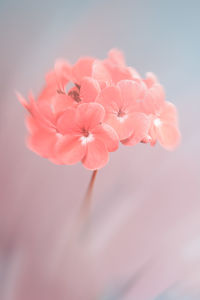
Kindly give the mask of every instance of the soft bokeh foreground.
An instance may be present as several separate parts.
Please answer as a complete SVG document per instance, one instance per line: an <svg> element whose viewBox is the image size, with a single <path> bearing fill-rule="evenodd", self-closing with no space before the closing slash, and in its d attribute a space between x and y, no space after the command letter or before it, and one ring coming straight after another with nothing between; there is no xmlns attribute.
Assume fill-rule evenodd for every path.
<svg viewBox="0 0 200 300"><path fill-rule="evenodd" d="M199 56L200 50L199 31L199 1L147 1L143 0L107 1L8 1L0 1L0 28L1 42L0 57L1 107L0 118L1 162L0 219L0 300L7 300L116 300L120 299L131 300L198 300L200 296L200 197L199 187L200 169L199 112L200 108L199 95ZM45 72L53 66L54 59L59 56L67 58L74 62L80 55L89 55L103 58L111 47L118 47L124 51L128 64L135 66L143 74L152 69L166 88L167 96L178 108L183 139L180 147L174 153L167 152L158 146L154 148L140 144L133 148L123 147L111 155L109 164L97 174L90 225L83 230L83 234L77 238L74 230L77 217L91 173L83 168L80 164L71 167L54 165L27 150L24 144L26 130L24 124L24 114L15 96L15 89L26 94L31 86L38 93Z"/></svg>

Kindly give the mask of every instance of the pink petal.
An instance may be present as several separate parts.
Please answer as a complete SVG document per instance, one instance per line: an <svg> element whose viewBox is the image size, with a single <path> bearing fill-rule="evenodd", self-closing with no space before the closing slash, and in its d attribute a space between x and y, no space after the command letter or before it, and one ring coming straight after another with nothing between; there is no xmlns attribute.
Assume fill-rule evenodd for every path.
<svg viewBox="0 0 200 300"><path fill-rule="evenodd" d="M33 134L30 135L27 140L27 145L31 150L44 157L50 158L49 157L53 156L54 147L55 147L57 140L58 139L55 131L50 130L40 127L36 130L36 127L33 133Z"/></svg>
<svg viewBox="0 0 200 300"><path fill-rule="evenodd" d="M100 91L100 87L97 80L94 79L90 77L83 77L85 78L81 80L80 97L81 98L83 102L94 102Z"/></svg>
<svg viewBox="0 0 200 300"><path fill-rule="evenodd" d="M60 138L56 146L55 152L55 156L59 162L60 161L63 164L71 165L81 161L84 156L86 152L86 145L82 144L80 138L80 136L79 136L68 135L60 137Z"/></svg>
<svg viewBox="0 0 200 300"><path fill-rule="evenodd" d="M127 115L127 116L122 122L120 119L116 114L110 113L111 114L107 114L105 121L105 122L113 128L116 132L118 134L119 138L120 141L125 139L129 137L130 137L131 133L132 135L133 129L133 120L131 115Z"/></svg>
<svg viewBox="0 0 200 300"><path fill-rule="evenodd" d="M102 90L99 96L97 97L96 102L97 102L103 105L106 111L106 113L110 113L115 111L117 112L122 105L123 107L123 102L121 96L119 88L114 86L112 87L108 87Z"/></svg>
<svg viewBox="0 0 200 300"><path fill-rule="evenodd" d="M57 121L56 126L57 129L59 133L64 134L66 134L73 133L77 126L76 125L76 109L74 108L67 108L66 111L61 114Z"/></svg>
<svg viewBox="0 0 200 300"><path fill-rule="evenodd" d="M55 117L55 115L61 111L65 110L68 107L73 105L73 101L68 96L65 92L58 91L54 89L55 90L51 90L46 87L42 90L42 91L37 100L37 104L40 111L50 119Z"/></svg>
<svg viewBox="0 0 200 300"><path fill-rule="evenodd" d="M16 92L16 95L20 103L28 110L29 108L29 104L28 104L26 99L18 92Z"/></svg>
<svg viewBox="0 0 200 300"><path fill-rule="evenodd" d="M40 103L45 102L50 103L51 101L52 96L56 96L54 95L57 94L57 84L56 86L50 85L45 85L45 86L40 93L37 100L39 104Z"/></svg>
<svg viewBox="0 0 200 300"><path fill-rule="evenodd" d="M48 88L51 88L64 90L65 85L71 80L72 74L72 67L68 62L63 59L57 59L55 63L55 65L54 69L47 73L46 76L46 80Z"/></svg>
<svg viewBox="0 0 200 300"><path fill-rule="evenodd" d="M165 149L169 150L173 150L177 147L180 142L181 135L177 127L172 124L166 123L162 123L162 125L161 126L157 128L157 137L159 142Z"/></svg>
<svg viewBox="0 0 200 300"><path fill-rule="evenodd" d="M178 125L178 116L177 111L175 105L173 105L173 104L169 102L165 102L165 104L163 108L163 110L160 116L160 119L164 122L173 123L171 124Z"/></svg>
<svg viewBox="0 0 200 300"><path fill-rule="evenodd" d="M77 116L76 117L77 123L80 128L84 128L86 130L90 130L97 126L97 125L103 121L105 115L105 111L103 107L103 106L98 103L83 103L78 106L76 112L77 112Z"/></svg>
<svg viewBox="0 0 200 300"><path fill-rule="evenodd" d="M123 101L125 107L128 106L132 106L136 104L138 99L142 99L144 96L146 90L145 86L142 81L124 80L119 82L118 82L117 86L118 86L121 92L122 101Z"/></svg>
<svg viewBox="0 0 200 300"><path fill-rule="evenodd" d="M135 80L141 80L141 76L140 75L137 71L137 70L131 67L127 67L128 70L132 78L130 79Z"/></svg>
<svg viewBox="0 0 200 300"><path fill-rule="evenodd" d="M72 98L67 95L62 94L58 94L53 97L51 103L51 107L52 113L57 115L59 113L67 109L74 106L74 102Z"/></svg>
<svg viewBox="0 0 200 300"><path fill-rule="evenodd" d="M37 123L38 121L42 126L51 127L53 126L51 120L50 120L47 118L46 117L40 109L39 110L38 104L35 100L33 95L31 91L29 94L29 103L27 107L28 112L32 115L33 118L37 119Z"/></svg>
<svg viewBox="0 0 200 300"><path fill-rule="evenodd" d="M95 139L97 139L103 142L107 148L108 151L111 152L115 151L118 149L119 145L119 140L118 136L115 131L112 127L104 123L103 124L96 126L92 131L93 136L94 134Z"/></svg>
<svg viewBox="0 0 200 300"><path fill-rule="evenodd" d="M154 119L155 118L151 119L150 130L149 128L149 133L148 133L150 137L150 142L151 146L154 146L156 144L157 140L157 128L155 127L153 121L154 123Z"/></svg>
<svg viewBox="0 0 200 300"><path fill-rule="evenodd" d="M57 59L55 63L55 72L57 84L58 88L64 91L67 84L72 78L72 66L66 61L62 59Z"/></svg>
<svg viewBox="0 0 200 300"><path fill-rule="evenodd" d="M99 169L105 166L107 163L109 159L109 156L108 151L104 143L101 141L97 139L94 140L94 141L87 144L87 151L85 156L82 160L83 165L88 169L93 170Z"/></svg>
<svg viewBox="0 0 200 300"><path fill-rule="evenodd" d="M163 87L159 84L155 84L149 89L145 97L144 102L144 109L145 113L151 113L155 114L160 113L165 102L165 93Z"/></svg>
<svg viewBox="0 0 200 300"><path fill-rule="evenodd" d="M30 115L29 114L26 118L26 122L25 120L26 126L27 128L30 133L33 134L38 131L38 129L42 127L42 128L45 126L41 126L41 124L42 123L38 122L38 120L34 118Z"/></svg>
<svg viewBox="0 0 200 300"><path fill-rule="evenodd" d="M133 78L132 74L129 69L130 68L119 65L112 64L110 61L105 61L105 65L110 74L112 81L112 82L116 84L118 82L122 80L132 80Z"/></svg>
<svg viewBox="0 0 200 300"><path fill-rule="evenodd" d="M92 73L92 77L97 80L100 84L100 86L103 86L102 82L103 83L108 83L106 84L110 85L112 81L110 74L105 65L104 62L103 62L99 60L95 60L93 64Z"/></svg>
<svg viewBox="0 0 200 300"><path fill-rule="evenodd" d="M155 84L159 83L159 82L155 74L151 72L147 72L146 75L146 79L144 81L148 88L150 88Z"/></svg>
<svg viewBox="0 0 200 300"><path fill-rule="evenodd" d="M88 76L89 78L92 74L92 68L94 60L94 58L89 57L86 57L79 59L75 65L74 66L72 71L74 83L80 84L81 81L83 77Z"/></svg>
<svg viewBox="0 0 200 300"><path fill-rule="evenodd" d="M57 78L55 72L55 70L53 69L46 73L45 77L46 83L48 87L53 87L55 89L56 86L57 88Z"/></svg>
<svg viewBox="0 0 200 300"><path fill-rule="evenodd" d="M125 66L125 59L123 54L120 50L116 49L111 49L108 54L108 59L113 63L118 65Z"/></svg>
<svg viewBox="0 0 200 300"><path fill-rule="evenodd" d="M42 119L48 120L49 121L53 123L54 123L55 115L52 109L52 106L47 101L39 102L37 100L37 111L38 109L37 116L39 116L40 115Z"/></svg>
<svg viewBox="0 0 200 300"><path fill-rule="evenodd" d="M150 124L150 120L149 119L145 114L141 113L136 113L132 115L133 122L132 124L133 132L131 136L127 139L122 141L123 144L128 146L132 146L135 145L145 139L148 134Z"/></svg>
<svg viewBox="0 0 200 300"><path fill-rule="evenodd" d="M55 63L55 69L56 75L57 75L59 79L64 78L67 80L69 80L71 76L72 72L72 68L71 64L67 61L63 59L57 59Z"/></svg>

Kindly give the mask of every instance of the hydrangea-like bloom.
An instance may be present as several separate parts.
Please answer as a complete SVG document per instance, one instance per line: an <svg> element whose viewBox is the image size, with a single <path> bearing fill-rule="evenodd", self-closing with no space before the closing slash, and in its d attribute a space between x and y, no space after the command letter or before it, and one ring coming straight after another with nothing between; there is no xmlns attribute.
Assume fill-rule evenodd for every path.
<svg viewBox="0 0 200 300"><path fill-rule="evenodd" d="M177 146L180 140L180 133L178 127L178 120L175 106L169 102L165 101L165 93L154 73L148 73L145 79L141 78L137 71L126 65L123 54L118 49L112 49L104 60L88 57L81 58L73 65L64 60L57 60L53 70L47 73L45 85L36 100L30 92L28 102L18 93L18 97L23 106L27 109L28 113L26 121L29 133L28 145L31 150L55 163L71 165L81 161L86 168L93 170L101 168L107 163L109 152L117 151L120 140L123 145L131 146L140 142L149 143L153 146L158 141L165 149L172 150Z"/></svg>

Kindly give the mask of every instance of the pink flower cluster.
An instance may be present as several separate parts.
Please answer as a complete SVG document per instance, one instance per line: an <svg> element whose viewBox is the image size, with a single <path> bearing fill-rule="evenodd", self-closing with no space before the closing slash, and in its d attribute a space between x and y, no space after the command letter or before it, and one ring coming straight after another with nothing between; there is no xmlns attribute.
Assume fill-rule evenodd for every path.
<svg viewBox="0 0 200 300"><path fill-rule="evenodd" d="M46 84L36 100L30 92L28 102L18 93L19 99L29 113L27 117L27 125L29 133L28 146L36 153L51 160L55 163L71 165L81 161L87 169L95 170L105 166L109 158L109 153L117 150L120 142L124 145L131 146L141 142L153 145L158 141L165 149L172 150L177 146L180 140L180 133L178 127L176 107L171 103L166 101L163 88L153 73L147 73L146 79L142 79L133 68L126 66L123 55L119 50L113 49L108 53L108 58L101 60L89 57L80 58L73 66L64 60L57 60L54 68L46 76Z"/></svg>

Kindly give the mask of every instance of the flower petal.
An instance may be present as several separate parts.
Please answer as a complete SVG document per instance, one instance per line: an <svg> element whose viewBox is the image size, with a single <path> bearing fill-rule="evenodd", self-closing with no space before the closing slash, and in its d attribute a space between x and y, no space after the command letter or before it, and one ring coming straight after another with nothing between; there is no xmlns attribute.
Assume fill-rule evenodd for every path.
<svg viewBox="0 0 200 300"><path fill-rule="evenodd" d="M100 82L105 82L109 84L111 84L112 80L111 76L104 63L105 62L103 62L99 60L95 60L93 64L92 71L92 77Z"/></svg>
<svg viewBox="0 0 200 300"><path fill-rule="evenodd" d="M155 84L159 83L159 82L155 74L151 72L147 72L146 75L146 79L144 79L144 81L148 88L150 88Z"/></svg>
<svg viewBox="0 0 200 300"><path fill-rule="evenodd" d="M83 165L88 169L93 170L99 169L105 166L107 163L109 159L109 156L108 151L104 143L101 141L97 139L94 140L94 141L87 144L87 151L85 156L82 160Z"/></svg>
<svg viewBox="0 0 200 300"><path fill-rule="evenodd" d="M35 128L34 133L29 136L28 135L27 144L28 148L40 155L47 158L52 157L53 155L54 148L57 142L58 137L57 136L55 131L49 130L46 128L38 127L40 128Z"/></svg>
<svg viewBox="0 0 200 300"><path fill-rule="evenodd" d="M165 103L165 93L163 87L159 84L155 84L149 89L145 97L144 102L144 112L147 113L151 113L156 114L161 112L162 108Z"/></svg>
<svg viewBox="0 0 200 300"><path fill-rule="evenodd" d="M94 60L94 58L90 57L83 57L82 59L81 57L73 67L72 71L74 83L80 84L81 81L83 77L88 76L90 77L92 74L92 68Z"/></svg>
<svg viewBox="0 0 200 300"><path fill-rule="evenodd" d="M125 66L125 58L123 54L120 50L113 48L115 49L111 49L108 54L108 59L113 63L117 65Z"/></svg>
<svg viewBox="0 0 200 300"><path fill-rule="evenodd" d="M106 113L117 112L119 111L119 108L121 108L123 104L121 97L120 91L118 87L111 86L113 87L108 87L102 90L100 94L97 98L96 101L104 106Z"/></svg>
<svg viewBox="0 0 200 300"><path fill-rule="evenodd" d="M46 85L47 89L43 91L43 95L44 97L45 93L51 95L57 91L57 90L61 90L64 91L66 85L72 78L72 66L66 61L62 59L57 59L59 60L56 60L54 69L50 71L46 74Z"/></svg>
<svg viewBox="0 0 200 300"><path fill-rule="evenodd" d="M143 82L138 80L139 81L127 80L123 80L119 82L118 82L117 86L118 86L121 92L121 97L125 107L129 106L133 106L137 105L137 100L143 98L146 91L146 90L145 86Z"/></svg>
<svg viewBox="0 0 200 300"><path fill-rule="evenodd" d="M105 123L106 123L112 127L116 132L118 134L119 138L120 141L130 137L133 131L133 124L132 115L127 115L123 118L117 117L117 115L112 113L110 113L109 115L108 113L106 120L105 118Z"/></svg>
<svg viewBox="0 0 200 300"><path fill-rule="evenodd" d="M76 127L76 109L74 108L67 108L60 116L57 121L56 127L59 133L64 134L68 134L74 132L74 131Z"/></svg>
<svg viewBox="0 0 200 300"><path fill-rule="evenodd" d="M160 117L163 122L167 122L175 125L178 125L178 116L177 111L175 105L173 105L173 104L169 102L165 102L165 104L163 108L163 110Z"/></svg>
<svg viewBox="0 0 200 300"><path fill-rule="evenodd" d="M140 75L137 71L137 70L131 67L127 67L128 70L131 76L131 79L134 80L141 80L141 76Z"/></svg>
<svg viewBox="0 0 200 300"><path fill-rule="evenodd" d="M112 63L108 60L104 62L107 69L108 70L111 77L113 83L115 84L122 80L132 80L133 78L132 72L130 71L129 67L125 67L120 65L116 65Z"/></svg>
<svg viewBox="0 0 200 300"><path fill-rule="evenodd" d="M132 120L133 120L132 124L133 132L129 138L122 141L123 144L128 146L132 146L135 145L145 139L148 134L150 124L150 120L145 114L141 113L136 113L132 115Z"/></svg>
<svg viewBox="0 0 200 300"><path fill-rule="evenodd" d="M57 59L55 63L55 71L58 78L61 79L65 78L65 81L68 81L71 77L72 72L72 68L71 64L67 61L63 59Z"/></svg>
<svg viewBox="0 0 200 300"><path fill-rule="evenodd" d="M28 110L29 109L29 105L27 101L20 93L16 91L16 95L19 101L24 107L25 108Z"/></svg>
<svg viewBox="0 0 200 300"><path fill-rule="evenodd" d="M93 129L92 133L96 139L97 139L103 142L107 148L109 152L112 152L117 150L119 146L119 139L117 134L114 129L110 126L104 123L102 124L97 126Z"/></svg>
<svg viewBox="0 0 200 300"><path fill-rule="evenodd" d="M156 144L157 140L157 129L153 122L154 122L154 117L153 119L151 115L150 127L148 135L150 136L150 145L153 146Z"/></svg>
<svg viewBox="0 0 200 300"><path fill-rule="evenodd" d="M105 115L105 111L102 105L101 105L97 103L83 103L78 106L76 111L77 113L76 117L77 123L80 128L84 128L86 130L90 130L97 126L97 125L103 121Z"/></svg>
<svg viewBox="0 0 200 300"><path fill-rule="evenodd" d="M157 138L159 142L165 149L169 150L173 150L177 147L180 142L181 136L179 131L177 127L172 124L166 123L162 123L160 127L157 128Z"/></svg>
<svg viewBox="0 0 200 300"><path fill-rule="evenodd" d="M86 152L86 144L85 146L82 142L81 144L80 136L67 135L60 137L60 138L56 146L55 153L55 157L63 164L71 165L81 161L84 156Z"/></svg>
<svg viewBox="0 0 200 300"><path fill-rule="evenodd" d="M73 99L69 96L65 94L58 94L53 97L51 103L51 107L52 113L57 115L58 114L64 111L68 108L73 107L75 104Z"/></svg>
<svg viewBox="0 0 200 300"><path fill-rule="evenodd" d="M53 126L52 124L52 120L48 119L46 115L46 109L45 109L41 111L40 107L39 107L37 102L36 102L32 93L31 91L29 94L29 102L27 106L27 109L30 114L37 122L41 124L41 126L51 127ZM44 113L45 111L45 115Z"/></svg>
<svg viewBox="0 0 200 300"><path fill-rule="evenodd" d="M94 102L100 91L100 87L97 80L94 79L90 77L84 77L84 78L82 81L81 79L80 97L81 98L83 102L87 103L90 102Z"/></svg>

